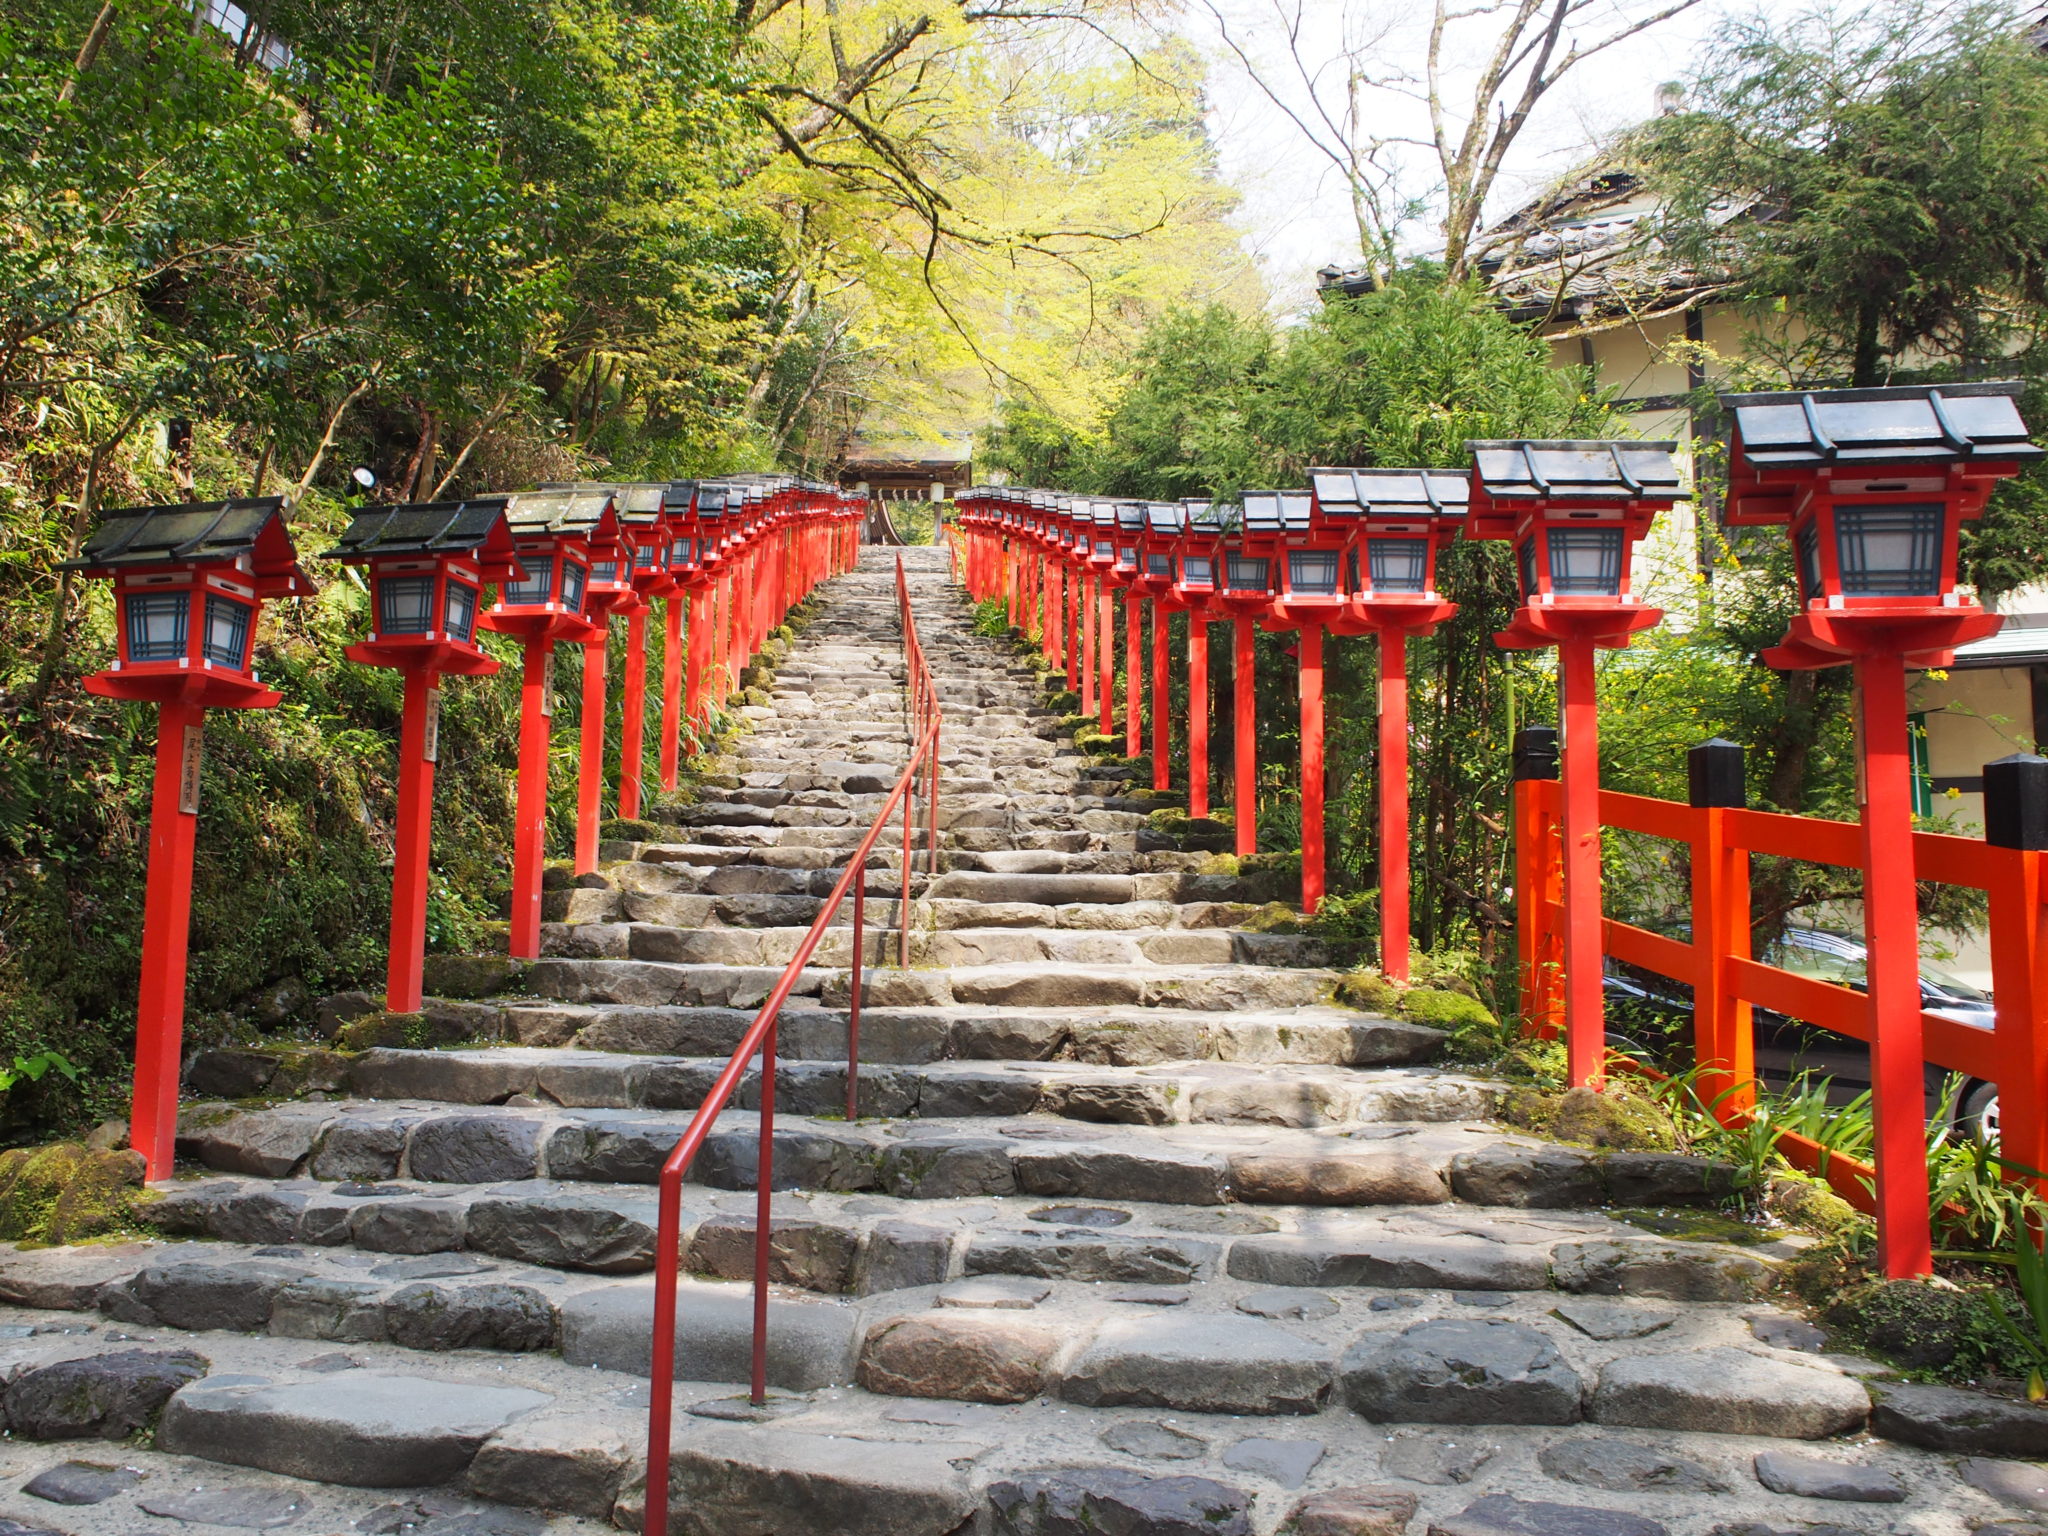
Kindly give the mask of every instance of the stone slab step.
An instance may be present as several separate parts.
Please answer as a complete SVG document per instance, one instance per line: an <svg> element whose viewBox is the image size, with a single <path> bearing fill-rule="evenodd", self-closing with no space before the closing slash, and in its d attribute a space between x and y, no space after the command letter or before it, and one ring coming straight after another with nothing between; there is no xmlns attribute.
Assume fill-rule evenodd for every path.
<svg viewBox="0 0 2048 1536"><path fill-rule="evenodd" d="M1528 1208L1569 1208L1623 1198L1636 1205L1724 1200L1735 1186L1730 1166L1671 1154L1614 1153L1564 1166L1553 1150L1473 1124L1415 1122L1307 1129L1250 1124L1087 1125L1048 1116L847 1121L781 1110L773 1142L777 1188L876 1192L910 1200L1020 1193L1086 1199L1137 1199L1184 1205L1428 1206L1477 1195ZM225 1104L188 1106L179 1119L179 1155L219 1172L359 1184L406 1178L437 1184L555 1180L650 1183L691 1120L683 1111L505 1104L458 1108L414 1099L285 1103L253 1112ZM736 1107L723 1114L690 1172L693 1181L725 1189L752 1189L759 1157L757 1115ZM1299 1261L1341 1267L1351 1257L1319 1250Z"/></svg>
<svg viewBox="0 0 2048 1536"><path fill-rule="evenodd" d="M1499 1098L1498 1083L1440 1072L1359 1071L1344 1067L1214 1063L1124 1068L1105 1064L1004 1061L866 1065L859 1078L860 1112L889 1118L1053 1115L1092 1122L1130 1124L1235 1123L1298 1126L1484 1119ZM523 1098L573 1107L695 1109L728 1060L722 1056L675 1057L524 1047L436 1051L375 1048L347 1063L345 1085L355 1097L487 1105ZM844 1109L846 1071L842 1061L784 1061L777 1066L777 1106L790 1114L828 1114ZM232 1051L218 1068L205 1052L188 1069L188 1083L220 1082L251 1053ZM757 1107L761 1090L757 1071L744 1078L737 1100L744 1107Z"/></svg>
<svg viewBox="0 0 2048 1536"><path fill-rule="evenodd" d="M1842 1505L1773 1491L1804 1466L1867 1484L1890 1479L1893 1519L1986 1525L2011 1515L1976 1470L1989 1465L1885 1441L1800 1448L1779 1437L1618 1424L1388 1425L1366 1432L1334 1388L1317 1412L1249 1423L1236 1416L1042 1398L1006 1404L895 1396L851 1386L775 1393L766 1409L751 1411L729 1383L678 1383L670 1529L720 1536L826 1530L861 1536L951 1536L965 1528L1020 1535L1090 1528L1069 1510L1140 1536L1274 1532L1297 1512L1380 1511L1379 1523L1326 1529L1542 1532L1686 1536L1716 1523L1848 1516ZM119 1451L132 1476L88 1510L9 1493L0 1507L26 1527L119 1530L148 1522L150 1505L250 1524L281 1519L308 1530L384 1530L406 1521L425 1529L525 1536L636 1527L642 1498L645 1380L548 1356L427 1355L376 1342L350 1344L160 1328L143 1348L201 1350L210 1370L166 1416L193 1451L132 1442ZM97 1334L45 1334L0 1343L0 1366L10 1378L138 1347ZM434 1449L465 1460L441 1488L378 1489L315 1481L243 1465L290 1459L307 1472L362 1478L366 1467L392 1482L435 1469ZM15 1487L64 1458L66 1446L15 1437L0 1443L0 1477ZM1053 1297L1035 1310L981 1312L982 1333L1006 1335L1006 1359L1065 1303ZM543 1398L469 1444L461 1434L510 1404L506 1392ZM900 1324L888 1356L948 1362L916 1334ZM446 1410L417 1434L387 1435L426 1402ZM1730 1349L1751 1352L1739 1318L1714 1319ZM78 1326L60 1314L27 1312L20 1328ZM332 1454L341 1445L377 1450L375 1464ZM1554 1339L1572 1369L1583 1369L1562 1332ZM921 1318L971 1317L971 1311L934 1308ZM78 1446L70 1455L106 1460L112 1451ZM1811 1361L1788 1368L1825 1376Z"/></svg>
<svg viewBox="0 0 2048 1536"><path fill-rule="evenodd" d="M1095 964L1036 961L902 970L878 967L864 972L865 1001L879 1007L939 1007L956 1004L1027 1008L1106 1009L1137 1007L1209 1012L1295 1008L1328 1003L1341 973L1305 965L1298 968L1244 964ZM556 952L531 966L525 978L530 993L567 1002L742 1007L758 1005L781 979L781 968L738 961L685 963L626 958L629 925L544 926L543 945ZM793 994L843 1006L850 978L844 969L822 966L800 974ZM1076 940L1111 936L1073 935Z"/></svg>
<svg viewBox="0 0 2048 1536"><path fill-rule="evenodd" d="M1298 935L1243 932L1224 927L1168 928L1162 922L1125 932L1080 926L1080 919L1122 908L1077 908L1075 927L973 927L911 932L908 961L913 968L940 970L991 966L1106 967L1170 967L1323 968L1347 960L1360 944ZM678 965L787 966L809 934L809 927L772 925L773 917L815 916L818 904L810 898L735 898L735 906L750 903L762 926L683 928L655 922L589 923L543 927L543 953L616 953L618 958ZM870 918L863 940L863 967L882 968L898 959L900 938L880 911ZM850 921L827 930L813 951L815 965L841 969L852 964L853 944ZM1135 914L1164 920L1177 911L1152 909ZM649 898L645 904L657 908L674 898Z"/></svg>
<svg viewBox="0 0 2048 1536"><path fill-rule="evenodd" d="M1045 1008L950 1004L941 1007L879 1006L877 995L896 990L886 978L868 989L862 1016L861 1058L867 1062L915 1064L945 1060L1074 1060L1129 1066L1198 1061L1325 1064L1364 1067L1418 1064L1432 1059L1444 1036L1433 1029L1338 1007L1317 1005L1214 1013L1174 1008ZM490 1035L529 1044L667 1055L729 1055L756 1015L747 1009L507 999ZM845 1060L848 1012L816 1006L819 991L844 992L839 981L785 1007L778 1026L779 1052L784 1059ZM244 1097L259 1091L258 1085L218 1092L224 1097Z"/></svg>

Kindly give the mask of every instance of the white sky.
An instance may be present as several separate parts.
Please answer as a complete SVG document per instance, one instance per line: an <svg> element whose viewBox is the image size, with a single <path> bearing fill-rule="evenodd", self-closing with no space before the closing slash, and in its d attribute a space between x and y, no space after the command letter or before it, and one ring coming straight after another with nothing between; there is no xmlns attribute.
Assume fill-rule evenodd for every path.
<svg viewBox="0 0 2048 1536"><path fill-rule="evenodd" d="M1292 311L1311 301L1317 267L1356 260L1359 248L1345 183L1328 160L1307 145L1289 118L1254 87L1223 42L1203 0L1187 0L1180 28L1211 57L1211 125L1226 178L1242 192L1246 245L1260 256L1279 307ZM1507 160L1487 211L1491 218L1508 211L1527 193L1570 168L1599 137L1653 113L1658 85L1684 76L1701 43L1727 14L1790 13L1810 8L1811 0L1709 0L1579 65L1544 99ZM1326 97L1341 89L1342 69L1336 60L1347 26L1358 36L1369 26L1384 39L1374 47L1373 58L1419 72L1425 55L1429 0L1215 0L1241 44L1299 107L1306 104L1306 91L1292 72L1275 8L1301 9L1303 55L1326 68ZM1375 119L1417 132L1425 121L1420 105L1384 93L1376 97ZM1460 52L1474 61L1493 35L1484 21L1466 22ZM1424 196L1434 187L1433 161L1417 157L1412 164L1413 193ZM1435 227L1423 221L1411 228L1410 243L1419 250L1436 242ZM1656 8L1639 0L1614 0L1637 16Z"/></svg>

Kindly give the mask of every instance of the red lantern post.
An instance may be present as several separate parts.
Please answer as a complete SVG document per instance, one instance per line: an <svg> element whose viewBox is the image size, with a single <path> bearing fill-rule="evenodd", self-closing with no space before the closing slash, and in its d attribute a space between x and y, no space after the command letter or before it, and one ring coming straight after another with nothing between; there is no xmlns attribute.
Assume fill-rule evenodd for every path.
<svg viewBox="0 0 2048 1536"><path fill-rule="evenodd" d="M386 1005L393 1013L412 1013L420 1010L429 876L433 782L438 755L441 676L489 676L499 667L475 642L484 585L521 578L502 497L470 501L376 507L360 511L324 559L367 567L371 591L370 636L343 653L352 661L404 672Z"/></svg>
<svg viewBox="0 0 2048 1536"><path fill-rule="evenodd" d="M1215 602L1227 524L1218 508L1204 499L1181 502L1180 531L1174 554L1175 577L1166 600L1171 609L1189 614L1187 649L1189 681L1188 736L1189 771L1188 810L1193 819L1209 816L1209 661L1208 624L1217 611Z"/></svg>
<svg viewBox="0 0 2048 1536"><path fill-rule="evenodd" d="M663 509L671 537L664 562L670 586L665 601L665 627L662 737L659 755L660 778L663 789L673 791L679 782L683 719L694 711L696 681L693 674L685 685L685 615L693 593L701 588L703 568L697 557L699 533L695 513L695 482L670 482L664 490ZM686 642L695 646L697 625L692 625Z"/></svg>
<svg viewBox="0 0 2048 1536"><path fill-rule="evenodd" d="M1469 475L1422 469L1318 469L1310 471L1318 518L1354 529L1343 578L1349 593L1340 616L1329 624L1336 633L1376 635L1379 649L1378 730L1378 864L1383 974L1402 982L1409 978L1410 889L1407 641L1427 636L1456 609L1438 596L1435 566L1440 549L1461 527L1469 505Z"/></svg>
<svg viewBox="0 0 2048 1536"><path fill-rule="evenodd" d="M1605 1052L1597 708L1593 652L1626 647L1632 635L1659 622L1661 610L1645 607L1630 589L1631 553L1656 516L1679 497L1680 477L1669 442L1503 441L1468 443L1476 461L1470 504L1470 537L1513 539L1520 569L1522 606L1496 643L1511 650L1556 647L1563 721L1562 777L1565 921L1565 1030L1569 1084L1598 1088L1604 1084Z"/></svg>
<svg viewBox="0 0 2048 1536"><path fill-rule="evenodd" d="M553 687L553 647L558 640L587 645L604 631L585 614L585 602L593 548L612 549L618 540L616 519L608 492L525 492L506 499L506 515L525 578L501 586L498 602L478 621L484 629L519 637L524 643L519 761L508 951L513 958L539 957L542 869L545 853L549 742Z"/></svg>
<svg viewBox="0 0 2048 1536"><path fill-rule="evenodd" d="M1801 392L1729 394L1720 403L1734 415L1728 523L1787 527L1795 553L1801 602L1784 642L1763 657L1780 670L1852 665L1858 704L1869 1021L1880 1259L1888 1277L1903 1278L1930 1273L1919 915L1912 852L1912 768L1906 704L1906 669L1947 666L1956 646L1997 632L2002 622L1958 584L1960 524L1980 516L1995 484L2041 455L2017 409L2018 382Z"/></svg>
<svg viewBox="0 0 2048 1536"><path fill-rule="evenodd" d="M1184 508L1177 502L1152 502L1144 504L1145 528L1137 553L1138 572L1132 587L1151 601L1151 668L1152 788L1160 793L1170 789L1171 722L1169 605L1174 585L1174 550L1180 536Z"/></svg>
<svg viewBox="0 0 2048 1536"><path fill-rule="evenodd" d="M1142 639L1143 571L1141 550L1147 522L1146 504L1141 501L1121 501L1114 504L1117 527L1114 563L1108 577L1112 586L1124 593L1125 653L1125 757L1136 758L1143 750L1143 714L1140 699L1143 682Z"/></svg>
<svg viewBox="0 0 2048 1536"><path fill-rule="evenodd" d="M1246 492L1241 507L1218 510L1227 528L1222 553L1219 588L1211 601L1234 620L1234 851L1241 857L1257 852L1257 754L1255 678L1255 625L1269 615L1273 589L1272 568L1280 537L1279 491Z"/></svg>
<svg viewBox="0 0 2048 1536"><path fill-rule="evenodd" d="M613 534L609 540L592 539L589 546L591 562L584 609L595 630L584 642L577 817L573 853L573 870L580 875L596 870L603 801L606 711L608 688L607 654L611 616L645 613L647 605L636 593L631 578L631 548L617 514L618 495L616 487L601 487L613 504Z"/></svg>
<svg viewBox="0 0 2048 1536"><path fill-rule="evenodd" d="M108 670L86 678L85 688L97 696L157 704L158 725L129 1136L151 1179L169 1177L173 1163L189 935L194 842L199 801L205 710L275 707L281 695L262 686L250 664L256 625L264 600L311 594L315 586L299 565L277 497L108 511L68 569L115 582L118 658Z"/></svg>

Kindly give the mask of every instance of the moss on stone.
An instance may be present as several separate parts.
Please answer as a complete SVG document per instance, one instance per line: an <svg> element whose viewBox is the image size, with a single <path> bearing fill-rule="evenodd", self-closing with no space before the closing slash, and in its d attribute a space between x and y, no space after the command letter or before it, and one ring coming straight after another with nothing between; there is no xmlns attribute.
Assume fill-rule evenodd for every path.
<svg viewBox="0 0 2048 1536"><path fill-rule="evenodd" d="M1205 876L1218 876L1234 878L1240 874L1240 861L1236 855L1227 853L1216 853L1207 856L1197 868L1196 873Z"/></svg>
<svg viewBox="0 0 2048 1536"><path fill-rule="evenodd" d="M1107 734L1095 730L1077 729L1074 735L1074 743L1076 750L1086 755L1096 757L1121 757L1124 743L1123 736Z"/></svg>
<svg viewBox="0 0 2048 1536"><path fill-rule="evenodd" d="M1237 926L1251 932L1292 934L1304 931L1304 920L1299 912L1281 902L1268 902Z"/></svg>
<svg viewBox="0 0 2048 1536"><path fill-rule="evenodd" d="M1620 1150L1668 1151L1677 1149L1677 1134L1668 1112L1616 1082L1599 1092L1583 1087L1557 1091L1534 1087L1516 1087L1501 1099L1501 1120L1559 1140L1593 1147Z"/></svg>
<svg viewBox="0 0 2048 1536"><path fill-rule="evenodd" d="M1398 1008L1401 989L1373 969L1358 969L1339 979L1335 991L1336 1001L1345 1006L1373 1013L1391 1013Z"/></svg>
<svg viewBox="0 0 2048 1536"><path fill-rule="evenodd" d="M1847 1289L1823 1309L1822 1321L1849 1334L1868 1347L1907 1369L1940 1371L1981 1353L1985 1343L2000 1344L1981 1298L1944 1280L1877 1280Z"/></svg>
<svg viewBox="0 0 2048 1536"><path fill-rule="evenodd" d="M1869 1219L1820 1180L1803 1177L1781 1176L1772 1180L1767 1193L1766 1205L1771 1214L1780 1221L1823 1237L1845 1237L1866 1225Z"/></svg>
<svg viewBox="0 0 2048 1536"><path fill-rule="evenodd" d="M15 1149L0 1154L0 1238L29 1243L69 1244L139 1226L141 1209L159 1197L143 1187L144 1165L141 1155L129 1149L96 1150L74 1141L40 1147Z"/></svg>
<svg viewBox="0 0 2048 1536"><path fill-rule="evenodd" d="M640 819L613 818L601 822L599 831L600 839L629 842L660 842L670 835L672 829L661 823Z"/></svg>
<svg viewBox="0 0 2048 1536"><path fill-rule="evenodd" d="M1470 1028L1497 1032L1498 1020L1479 1000L1461 993L1434 987L1413 987L1400 995L1399 1010L1402 1016L1412 1022L1456 1033Z"/></svg>

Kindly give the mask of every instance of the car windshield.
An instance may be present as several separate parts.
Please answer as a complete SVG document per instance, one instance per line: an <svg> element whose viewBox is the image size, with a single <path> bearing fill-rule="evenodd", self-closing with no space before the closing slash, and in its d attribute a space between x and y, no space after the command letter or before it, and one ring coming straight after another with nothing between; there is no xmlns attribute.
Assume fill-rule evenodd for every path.
<svg viewBox="0 0 2048 1536"><path fill-rule="evenodd" d="M1865 947L1859 938L1810 929L1789 929L1764 952L1764 962L1812 979L1860 990L1866 986ZM1923 961L1920 966L1921 982L1954 1001L1990 1004L1991 996L1952 973Z"/></svg>

